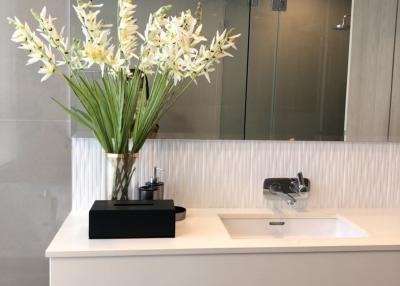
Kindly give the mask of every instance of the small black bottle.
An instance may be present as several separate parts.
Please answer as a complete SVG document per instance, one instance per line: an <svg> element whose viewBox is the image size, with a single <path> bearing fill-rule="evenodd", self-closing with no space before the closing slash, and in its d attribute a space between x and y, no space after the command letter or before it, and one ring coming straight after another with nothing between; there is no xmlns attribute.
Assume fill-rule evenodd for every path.
<svg viewBox="0 0 400 286"><path fill-rule="evenodd" d="M139 199L142 200L163 200L164 198L164 183L160 181L157 172L163 170L154 166L153 176L149 179L151 180L145 184L145 186L140 187L139 190Z"/></svg>

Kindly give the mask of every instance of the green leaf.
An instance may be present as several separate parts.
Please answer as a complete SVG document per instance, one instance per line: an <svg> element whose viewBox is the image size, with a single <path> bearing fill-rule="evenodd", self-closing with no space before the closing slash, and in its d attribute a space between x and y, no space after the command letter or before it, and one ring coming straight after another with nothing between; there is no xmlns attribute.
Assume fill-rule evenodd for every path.
<svg viewBox="0 0 400 286"><path fill-rule="evenodd" d="M190 83L178 92L171 82L169 70L155 74L150 91L148 90L147 79L143 72L136 70L129 77L123 69L114 75L110 75L106 70L101 80L89 79L82 71L73 71L71 77L64 76L66 81L83 107L82 111L76 108L68 108L54 100L79 123L91 129L102 146L107 153L138 152L149 136L162 116L172 105Z"/></svg>
<svg viewBox="0 0 400 286"><path fill-rule="evenodd" d="M78 122L91 130L92 130L92 125L89 118L82 113L84 112L80 112L77 110L70 109L68 108L64 105L54 98L52 97L51 99L55 102L66 112Z"/></svg>

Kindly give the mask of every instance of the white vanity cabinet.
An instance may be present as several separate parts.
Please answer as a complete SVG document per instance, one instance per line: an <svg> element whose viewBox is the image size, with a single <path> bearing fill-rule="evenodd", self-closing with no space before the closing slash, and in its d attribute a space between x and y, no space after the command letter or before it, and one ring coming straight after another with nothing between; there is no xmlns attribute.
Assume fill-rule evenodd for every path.
<svg viewBox="0 0 400 286"><path fill-rule="evenodd" d="M353 210L341 211L340 215L345 217L369 233L367 237L326 239L292 237L268 239L234 239L230 237L219 217L221 213L238 212L240 210L188 210L188 216L185 221L177 223L176 239L163 239L88 240L87 213L71 213L46 251L46 255L50 260L50 286L120 286L124 285L169 286L183 285L200 286L240 286L245 285L262 286L304 286L396 286L400 285L400 211L365 210L361 211ZM266 210L253 210L260 214ZM305 214L290 214L294 216Z"/></svg>
<svg viewBox="0 0 400 286"><path fill-rule="evenodd" d="M92 286L120 286L124 285L169 286L183 285L200 286L267 286L287 286L291 285L304 286L352 286L356 285L369 286L398 286L400 282L400 252L332 252L328 253L285 253L251 254L228 254L145 256L76 257L72 258L51 258L51 286L68 286L73 285Z"/></svg>

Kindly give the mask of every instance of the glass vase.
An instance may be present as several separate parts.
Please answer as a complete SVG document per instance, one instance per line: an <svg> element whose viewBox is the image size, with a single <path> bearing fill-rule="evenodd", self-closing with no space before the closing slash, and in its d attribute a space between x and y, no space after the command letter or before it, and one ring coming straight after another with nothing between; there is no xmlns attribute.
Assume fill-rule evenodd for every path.
<svg viewBox="0 0 400 286"><path fill-rule="evenodd" d="M134 193L136 189L137 182L136 177L136 162L138 157L138 153L112 154L106 154L107 158L106 177L106 196L108 200L128 200L134 198Z"/></svg>

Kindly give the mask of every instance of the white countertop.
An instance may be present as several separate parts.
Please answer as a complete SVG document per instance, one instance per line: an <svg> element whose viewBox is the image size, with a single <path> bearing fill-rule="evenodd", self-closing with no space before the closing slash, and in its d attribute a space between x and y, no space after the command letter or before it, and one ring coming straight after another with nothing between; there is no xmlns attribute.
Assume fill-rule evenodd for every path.
<svg viewBox="0 0 400 286"><path fill-rule="evenodd" d="M110 256L157 255L217 254L234 253L305 252L358 251L400 251L400 209L322 209L299 211L293 211L289 210L277 213L267 209L188 209L186 220L176 223L176 238L140 239L122 239L88 240L88 212L71 212L45 252L47 257L87 257ZM262 214L279 217L325 217L335 215L340 215L360 227L368 233L368 237L352 238L297 238L293 237L260 239L232 239L218 216L222 214Z"/></svg>

